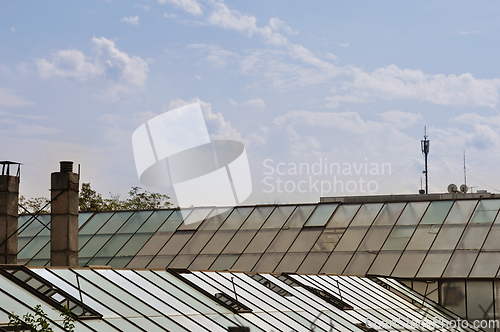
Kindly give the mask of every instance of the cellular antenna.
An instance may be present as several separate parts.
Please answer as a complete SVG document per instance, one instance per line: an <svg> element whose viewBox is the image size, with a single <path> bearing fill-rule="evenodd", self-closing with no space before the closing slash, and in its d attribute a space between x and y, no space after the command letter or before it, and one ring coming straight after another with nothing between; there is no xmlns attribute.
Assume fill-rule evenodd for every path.
<svg viewBox="0 0 500 332"><path fill-rule="evenodd" d="M425 158L425 170L421 173L425 174L425 194L428 194L428 168L427 157L428 157L430 141L426 138L428 137L426 133L426 125L424 128L424 140L421 140L421 145L422 153L424 154Z"/></svg>
<svg viewBox="0 0 500 332"><path fill-rule="evenodd" d="M464 177L464 184L467 185L466 176L466 165L465 150L464 151L463 161Z"/></svg>

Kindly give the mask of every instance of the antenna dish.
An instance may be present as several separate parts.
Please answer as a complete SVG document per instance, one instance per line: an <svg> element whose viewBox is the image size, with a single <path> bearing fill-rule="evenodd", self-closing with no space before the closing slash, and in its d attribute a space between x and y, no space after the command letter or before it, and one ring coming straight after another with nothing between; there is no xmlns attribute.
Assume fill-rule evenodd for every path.
<svg viewBox="0 0 500 332"><path fill-rule="evenodd" d="M462 184L460 187L460 192L465 193L467 192L469 188L468 188L466 184Z"/></svg>
<svg viewBox="0 0 500 332"><path fill-rule="evenodd" d="M458 187L454 184L450 184L447 189L449 193L457 193L458 191Z"/></svg>

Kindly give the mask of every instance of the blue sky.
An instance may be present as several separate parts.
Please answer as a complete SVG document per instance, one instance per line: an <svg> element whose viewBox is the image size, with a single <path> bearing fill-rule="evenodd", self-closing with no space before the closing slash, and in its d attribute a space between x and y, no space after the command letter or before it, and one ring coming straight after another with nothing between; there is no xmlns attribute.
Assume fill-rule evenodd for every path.
<svg viewBox="0 0 500 332"><path fill-rule="evenodd" d="M500 187L500 174L496 171L500 161L499 68L500 4L495 1L316 1L308 3L301 1L139 0L135 1L1 1L0 10L0 159L23 162L21 190L26 197L49 195L50 172L57 171L59 160L69 159L82 166L82 182L90 182L99 192L125 195L130 187L140 185L133 160L131 135L139 125L161 113L194 101L201 103L212 139L235 139L245 143L252 171L253 191L249 203L315 201L321 196L414 193L419 189L423 166L420 143L426 125L431 143L429 166L430 192L444 192L449 183L463 184L463 152L467 159L468 186L495 191ZM315 181L331 186L337 182L335 189L321 191L314 186ZM149 190L173 194L169 189L144 187ZM293 170L302 163L302 174Z"/></svg>

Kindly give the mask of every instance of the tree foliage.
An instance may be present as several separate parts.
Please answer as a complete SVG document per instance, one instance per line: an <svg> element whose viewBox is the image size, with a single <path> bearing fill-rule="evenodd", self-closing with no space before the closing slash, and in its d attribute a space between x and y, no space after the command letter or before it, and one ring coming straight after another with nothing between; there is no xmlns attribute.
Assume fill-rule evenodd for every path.
<svg viewBox="0 0 500 332"><path fill-rule="evenodd" d="M42 309L41 305L38 305L34 308L35 314L27 313L21 318L17 315L13 313L9 314L9 326L13 326L15 331L49 332L53 332L53 330L50 326L47 315ZM68 307L64 306L61 310L61 314L60 314L63 318L63 327L64 331L69 332L74 332L74 320Z"/></svg>
<svg viewBox="0 0 500 332"><path fill-rule="evenodd" d="M19 212L20 214L33 213L33 214L38 212L41 213L50 213L50 208L49 199L42 197L27 199L22 195L21 195L19 199L19 203L23 208L19 208Z"/></svg>
<svg viewBox="0 0 500 332"><path fill-rule="evenodd" d="M101 194L91 188L90 183L82 183L82 187L79 196L79 205L80 211L105 211L128 210L139 210L150 209L167 208L173 205L169 202L170 196L162 194L144 191L139 186L133 187L128 193L130 197L125 200L121 200L119 195L114 195L110 193L111 198L103 198Z"/></svg>

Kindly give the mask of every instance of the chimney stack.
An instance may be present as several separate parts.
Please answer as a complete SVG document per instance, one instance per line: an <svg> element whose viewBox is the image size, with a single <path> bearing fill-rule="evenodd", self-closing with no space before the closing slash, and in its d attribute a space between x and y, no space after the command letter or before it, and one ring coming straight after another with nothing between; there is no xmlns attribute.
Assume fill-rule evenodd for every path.
<svg viewBox="0 0 500 332"><path fill-rule="evenodd" d="M18 228L18 209L19 193L20 171L20 163L5 161L0 161L1 170L0 179L0 264L17 264L18 236L17 230ZM17 165L17 172L15 176L10 175L10 165Z"/></svg>
<svg viewBox="0 0 500 332"><path fill-rule="evenodd" d="M78 213L79 199L78 195L79 185L79 174L73 173L73 161L60 161L60 172L51 173L51 266L57 266L78 267Z"/></svg>

